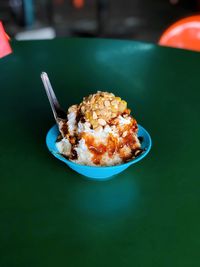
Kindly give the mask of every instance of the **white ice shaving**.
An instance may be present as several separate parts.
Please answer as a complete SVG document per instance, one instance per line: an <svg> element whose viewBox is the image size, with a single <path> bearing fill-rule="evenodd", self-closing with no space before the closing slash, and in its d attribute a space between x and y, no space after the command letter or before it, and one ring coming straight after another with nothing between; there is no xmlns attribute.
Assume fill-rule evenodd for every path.
<svg viewBox="0 0 200 267"><path fill-rule="evenodd" d="M116 127L114 126L111 127L107 125L103 128L102 126L98 131L90 128L91 127L90 123L87 122L83 123L79 122L78 125L78 133L88 133L94 137L95 137L96 142L105 142L110 133L111 133L115 136L117 135L116 131Z"/></svg>
<svg viewBox="0 0 200 267"><path fill-rule="evenodd" d="M68 140L68 139L63 138L61 141L56 143L56 146L59 152L62 154L67 155L65 156L70 156L71 150L71 145L69 141Z"/></svg>
<svg viewBox="0 0 200 267"><path fill-rule="evenodd" d="M92 161L93 154L90 152L86 144L85 145L85 140L83 139L82 138L79 142L78 146L75 149L77 153L78 158L77 160L73 160L73 161L82 165L95 165Z"/></svg>
<svg viewBox="0 0 200 267"><path fill-rule="evenodd" d="M121 126L122 126L126 124L130 124L131 119L132 118L128 117L125 118L120 115L119 117L118 115L119 123Z"/></svg>
<svg viewBox="0 0 200 267"><path fill-rule="evenodd" d="M73 134L76 130L77 127L76 122L76 114L77 116L76 112L70 112L67 116L68 120L67 124L68 126L68 130L70 135L74 135Z"/></svg>

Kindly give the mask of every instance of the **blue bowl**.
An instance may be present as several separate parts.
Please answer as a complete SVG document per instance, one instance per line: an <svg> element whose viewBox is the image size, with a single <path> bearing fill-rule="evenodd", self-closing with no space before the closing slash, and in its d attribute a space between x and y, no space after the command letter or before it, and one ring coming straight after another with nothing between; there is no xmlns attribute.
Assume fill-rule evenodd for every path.
<svg viewBox="0 0 200 267"><path fill-rule="evenodd" d="M120 173L126 169L133 164L141 160L147 155L151 148L152 143L150 135L148 133L142 126L138 125L138 136L142 137L143 141L142 142L142 149L144 149L144 152L134 159L126 163L118 165L112 166L99 167L97 166L87 166L78 164L68 160L60 154L56 146L56 140L59 133L59 131L57 125L54 125L48 132L46 138L46 143L49 150L56 158L65 163L72 169L78 173L90 178L100 180L105 180L108 178Z"/></svg>

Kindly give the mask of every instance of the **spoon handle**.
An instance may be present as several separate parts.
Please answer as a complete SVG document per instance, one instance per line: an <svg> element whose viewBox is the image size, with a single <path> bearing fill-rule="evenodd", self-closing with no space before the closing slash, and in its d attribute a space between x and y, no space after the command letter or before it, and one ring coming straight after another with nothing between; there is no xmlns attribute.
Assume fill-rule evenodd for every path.
<svg viewBox="0 0 200 267"><path fill-rule="evenodd" d="M62 110L58 101L55 94L50 82L50 81L46 72L42 72L41 74L41 78L47 95L48 99L50 103L51 108L53 112L54 117L57 123L59 119L65 120L66 118L66 113Z"/></svg>

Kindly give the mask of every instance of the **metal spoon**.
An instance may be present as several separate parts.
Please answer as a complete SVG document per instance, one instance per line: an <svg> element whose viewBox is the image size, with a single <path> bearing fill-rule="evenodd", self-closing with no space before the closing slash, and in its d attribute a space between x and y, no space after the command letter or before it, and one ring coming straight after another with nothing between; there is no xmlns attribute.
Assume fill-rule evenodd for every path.
<svg viewBox="0 0 200 267"><path fill-rule="evenodd" d="M50 81L46 72L42 72L41 74L41 78L47 95L48 99L50 103L51 108L53 112L54 117L61 133L63 137L64 137L66 133L64 133L63 126L64 122L65 124L67 120L67 115L66 113L61 107L57 99L53 89L51 85Z"/></svg>

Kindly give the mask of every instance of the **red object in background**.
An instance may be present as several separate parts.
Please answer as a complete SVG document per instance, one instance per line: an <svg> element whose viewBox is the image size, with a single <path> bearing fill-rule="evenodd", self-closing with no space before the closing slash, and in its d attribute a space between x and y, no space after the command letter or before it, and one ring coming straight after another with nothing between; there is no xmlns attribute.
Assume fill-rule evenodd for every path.
<svg viewBox="0 0 200 267"><path fill-rule="evenodd" d="M173 47L186 49L200 52L200 15L194 15L196 16L191 16L180 20L170 26L162 35L159 41L160 45Z"/></svg>
<svg viewBox="0 0 200 267"><path fill-rule="evenodd" d="M83 7L84 6L84 2L86 1L82 0L73 0L73 4L75 8L79 8L78 9Z"/></svg>
<svg viewBox="0 0 200 267"><path fill-rule="evenodd" d="M13 52L12 51L12 50L9 43L9 39L10 39L6 33L5 33L2 22L0 20L0 58L1 58Z"/></svg>

